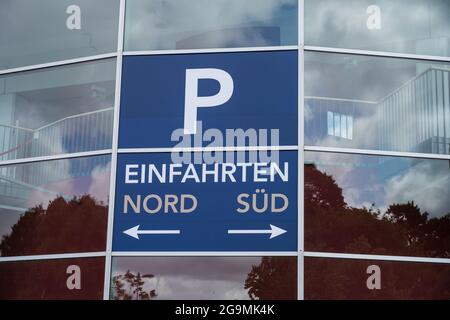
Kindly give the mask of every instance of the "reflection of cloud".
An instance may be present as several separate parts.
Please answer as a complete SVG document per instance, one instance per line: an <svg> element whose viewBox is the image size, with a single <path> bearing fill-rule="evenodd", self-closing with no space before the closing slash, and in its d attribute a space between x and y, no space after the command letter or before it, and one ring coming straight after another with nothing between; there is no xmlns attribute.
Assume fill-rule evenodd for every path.
<svg viewBox="0 0 450 320"><path fill-rule="evenodd" d="M106 203L108 198L109 192L110 166L110 162L109 162L103 166L101 165L96 166L91 173L91 180L90 185L88 190L88 194L93 197L98 201L102 201L102 202Z"/></svg>
<svg viewBox="0 0 450 320"><path fill-rule="evenodd" d="M409 201L414 201L420 208L422 212L427 211L431 216L435 217L442 216L450 212L450 175L449 162L436 160L434 161L422 161L406 170L403 174L395 176L388 181L385 187L386 196L386 200L388 204L397 203L405 203Z"/></svg>
<svg viewBox="0 0 450 320"><path fill-rule="evenodd" d="M127 4L127 11L130 18L127 21L126 34L127 50L136 50L145 48L154 49L173 49L176 41L209 31L219 30L222 28L266 24L274 19L276 14L283 6L296 5L297 0L258 0L257 6L253 1L231 0L217 0L213 1L207 0L185 1L177 0L173 1L133 1ZM218 33L212 40L211 47L222 47L231 40L239 43L239 34L232 32L233 39L229 39L229 33ZM248 35L242 34L242 39L244 42Z"/></svg>
<svg viewBox="0 0 450 320"><path fill-rule="evenodd" d="M124 257L114 259L114 268L113 275L124 274L128 270L134 273L146 274L150 273L156 275L153 279L147 280L146 290L156 289L159 299L249 299L247 292L244 288L244 283L247 275L251 270L252 265L256 265L260 263L261 257L184 257L180 258L170 257L134 257L130 258Z"/></svg>
<svg viewBox="0 0 450 320"><path fill-rule="evenodd" d="M357 208L370 208L374 203L376 208L384 213L388 206L395 203L405 203L413 201L419 206L422 212L426 211L435 217L442 216L450 212L450 173L449 162L445 160L414 159L376 156L306 152L306 161L312 161L320 171L329 174L343 190L344 199L349 206Z"/></svg>
<svg viewBox="0 0 450 320"><path fill-rule="evenodd" d="M198 277L203 279L226 280L241 280L242 274L246 274L251 271L251 266L259 264L261 259L260 257L216 257L212 258L208 257L185 257L181 258L167 257L136 258L134 257L121 257L114 260L116 272L123 272L129 269L136 272L158 274L162 276L175 276Z"/></svg>
<svg viewBox="0 0 450 320"><path fill-rule="evenodd" d="M143 290L148 292L154 289L157 295L156 299L166 300L171 299L190 300L188 299L203 300L249 300L249 297L243 283L245 278L240 281L208 280L190 278L186 277L170 276L156 276L155 278L149 279L143 279L144 283ZM130 292L130 286L125 284L126 291Z"/></svg>
<svg viewBox="0 0 450 320"><path fill-rule="evenodd" d="M379 162L377 157L364 156L348 154L339 154L320 152L322 153L315 153L307 152L306 159L312 161L321 172L331 175L334 180L341 189L344 199L348 206L358 208L366 207L367 208L371 207L374 202L377 208L385 206L384 192L383 185L378 176Z"/></svg>
<svg viewBox="0 0 450 320"><path fill-rule="evenodd" d="M0 68L9 68L21 65L36 64L49 61L61 60L81 56L86 56L114 51L117 44L117 31L119 1L103 0L87 0L65 1L54 1L50 0L32 1L1 0L0 5L0 51ZM80 6L82 19L81 30L69 30L66 26L66 20L69 15L65 13L67 6L74 3Z"/></svg>
<svg viewBox="0 0 450 320"><path fill-rule="evenodd" d="M84 165L93 158L81 158L79 159L65 159L37 164L36 173L42 175L48 183L39 180L39 185L34 186L30 193L27 203L28 209L42 203L45 209L50 201L54 199L57 195L61 195L68 200L74 196L80 196L86 194L93 196L96 200L106 202L109 192L109 172L110 162L104 165L98 165L93 168L88 177L79 177L73 174L72 166L80 165L79 160Z"/></svg>
<svg viewBox="0 0 450 320"><path fill-rule="evenodd" d="M376 1L368 0L347 0L339 1L331 0L319 1L311 0L305 2L305 11L310 13L305 17L307 26L306 43L312 45L319 45L370 49L377 50L403 52L414 52L426 54L446 53L438 46L443 44L442 39L449 38L449 22L447 14L450 9L448 2L407 0L400 1L380 0ZM366 12L367 6L375 4L381 8L381 30L368 30L366 24L368 16ZM413 42L426 39L436 39L434 43L428 41L423 44L417 44Z"/></svg>
<svg viewBox="0 0 450 320"><path fill-rule="evenodd" d="M366 98L365 91L371 91L373 85L361 76L371 74L374 62L351 68L347 75L344 60L338 60L337 71L343 71L343 75L339 76L333 73L337 70L321 72L323 67L322 63L312 68L310 77L316 83L310 83L310 90L329 97L308 96L305 101L305 125L307 134L306 143L322 146L326 146L393 151L422 152L429 153L448 153L449 144L444 128L450 124L450 108L444 102L449 93L445 82L449 75L450 70L442 65L431 66L424 64L411 65L410 62L403 62L403 67L389 59L376 60L376 66L381 66L384 61L389 67L394 62L395 72L391 70L386 74L377 72L378 79L374 80L380 89L376 97L371 97L373 102L353 100L356 95ZM327 116L328 111L338 115L350 116L353 120L351 127L352 133L352 140L327 134L328 121ZM324 79L345 79L347 84L328 87L320 79L319 75ZM423 71L417 75L411 71L417 69ZM314 113L314 116L306 116L309 113ZM345 98L336 98L348 94ZM356 93L349 93L352 89ZM330 65L330 69L336 68Z"/></svg>

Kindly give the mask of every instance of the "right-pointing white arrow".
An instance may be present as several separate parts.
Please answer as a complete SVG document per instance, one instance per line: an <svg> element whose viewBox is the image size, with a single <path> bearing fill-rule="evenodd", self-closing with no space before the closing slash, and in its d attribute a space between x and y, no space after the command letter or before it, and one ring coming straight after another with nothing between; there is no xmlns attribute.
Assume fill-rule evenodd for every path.
<svg viewBox="0 0 450 320"><path fill-rule="evenodd" d="M252 229L248 230L228 230L228 234L270 234L270 239L274 238L287 232L287 231L283 229L270 224L270 230L256 230Z"/></svg>
<svg viewBox="0 0 450 320"><path fill-rule="evenodd" d="M139 234L148 234L157 235L176 234L180 234L180 230L139 230L140 224L136 226L131 228L124 231L122 232L136 239L139 239Z"/></svg>

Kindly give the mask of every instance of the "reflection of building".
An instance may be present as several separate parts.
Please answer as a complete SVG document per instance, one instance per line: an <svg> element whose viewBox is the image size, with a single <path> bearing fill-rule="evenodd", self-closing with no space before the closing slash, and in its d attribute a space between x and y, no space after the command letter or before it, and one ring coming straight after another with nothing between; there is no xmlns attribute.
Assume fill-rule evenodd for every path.
<svg viewBox="0 0 450 320"><path fill-rule="evenodd" d="M305 117L307 122L306 133L306 138L312 141L317 141L325 139L326 137L336 139L341 147L352 147L357 148L358 141L354 139L358 132L355 132L355 122L363 118L371 117L376 111L376 103L370 101L317 97L307 96L305 99Z"/></svg>
<svg viewBox="0 0 450 320"><path fill-rule="evenodd" d="M0 124L0 158L2 160L43 156L63 151L69 153L81 150L90 150L109 149L111 142L111 135L113 119L113 107L100 110L66 117L45 125L39 128L33 129L25 128L18 126L4 124Z"/></svg>
<svg viewBox="0 0 450 320"><path fill-rule="evenodd" d="M76 152L80 150L98 150L110 148L113 117L113 108L105 109L66 117L36 129L31 129L8 125L0 123L0 156L1 160L43 156L53 153L52 148L61 148L66 152ZM39 162L28 165L13 165L0 168L0 215L5 210L9 210L22 212L31 193L36 191L56 196L56 192L47 190L46 186L69 179L77 179L90 175L95 167L104 167L107 163L107 158L101 157L72 159L49 162Z"/></svg>
<svg viewBox="0 0 450 320"><path fill-rule="evenodd" d="M450 154L450 70L434 68L429 68L377 102L319 97L305 97L305 115L308 122L306 135L312 142L321 141L328 137L334 139L333 146L345 147L391 151L401 151L440 154ZM313 115L313 119L308 119L308 114Z"/></svg>
<svg viewBox="0 0 450 320"><path fill-rule="evenodd" d="M281 41L281 34L280 27L273 27L262 26L258 27L246 27L230 28L206 32L183 39L176 42L176 49L186 49L211 46L211 44L216 44L217 47L252 46L271 46L280 45Z"/></svg>
<svg viewBox="0 0 450 320"><path fill-rule="evenodd" d="M110 158L103 156L97 156L97 157L66 159L56 161L29 163L31 164L17 164L0 168L0 215L9 212L23 213L27 208L30 198L33 193L39 194L43 197L49 199L54 198L59 195L65 197L64 192L75 192L84 188L89 187L90 179L92 179L92 172L96 169L100 173L109 172L108 162ZM70 186L74 190L69 190L67 186ZM62 187L68 190L61 190Z"/></svg>
<svg viewBox="0 0 450 320"><path fill-rule="evenodd" d="M430 68L409 81L379 102L379 149L393 151L397 150L438 154L450 154L450 95L449 70L434 68Z"/></svg>

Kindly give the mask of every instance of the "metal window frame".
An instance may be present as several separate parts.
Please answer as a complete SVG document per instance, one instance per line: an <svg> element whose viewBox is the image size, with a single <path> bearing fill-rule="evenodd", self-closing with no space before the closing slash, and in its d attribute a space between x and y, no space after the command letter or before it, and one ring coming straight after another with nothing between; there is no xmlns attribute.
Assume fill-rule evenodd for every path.
<svg viewBox="0 0 450 320"><path fill-rule="evenodd" d="M361 254L341 253L325 252L321 252L305 251L303 256L310 258L324 258L343 259L366 260L390 261L397 262L408 262L421 263L444 264L450 264L450 258L438 258L426 257L406 256L385 255L367 254Z"/></svg>
<svg viewBox="0 0 450 320"><path fill-rule="evenodd" d="M103 300L109 300L111 280L112 256L112 244L114 221L114 211L115 201L116 179L117 163L118 151L119 124L120 108L121 90L122 76L122 68L125 26L125 15L126 5L125 0L120 0L119 15L118 38L117 48L116 73L115 102L112 149L111 164L110 186L109 195L109 205L107 231L105 268L104 277Z"/></svg>
<svg viewBox="0 0 450 320"><path fill-rule="evenodd" d="M70 253L52 254L32 255L18 256L4 257L0 257L0 263L5 262L11 262L30 261L49 260L66 259L83 258L102 257L106 257L106 252L81 252L79 253Z"/></svg>
<svg viewBox="0 0 450 320"><path fill-rule="evenodd" d="M305 132L304 127L304 104L305 100L304 96L304 69L304 58L305 54L304 47L305 40L304 5L304 0L298 0L298 12L297 16L298 24L297 30L298 34L298 43L299 47L298 54L298 132L298 168L297 187L298 197L297 201L298 209L298 236L298 245L297 249L298 253L297 264L297 300L304 300L304 218L304 161L305 153L304 146L305 142L304 135Z"/></svg>
<svg viewBox="0 0 450 320"><path fill-rule="evenodd" d="M256 51L260 52L267 51L277 51L298 50L298 45L288 45L286 46L263 46L247 47L225 48L216 48L194 49L184 49L162 50L154 50L132 51L124 51L122 55L129 56L154 55L168 55L191 54L219 53L251 52L255 52Z"/></svg>
<svg viewBox="0 0 450 320"><path fill-rule="evenodd" d="M304 0L298 0L298 44L292 46L227 48L176 50L124 51L124 40L126 0L120 0L119 14L117 51L108 53L8 69L0 70L0 76L21 72L68 65L82 62L97 61L103 59L116 58L115 101L112 148L108 149L47 156L0 161L0 166L100 155L111 155L111 168L109 192L109 202L106 250L101 252L88 252L0 257L0 263L8 262L100 257L105 257L104 289L103 296L105 300L109 299L111 269L113 257L190 257L197 256L201 257L266 256L296 256L298 260L297 265L297 291L299 300L304 300L304 258L323 258L415 262L442 264L450 264L450 259L442 258L338 253L304 251L304 157L306 152L329 152L339 154L346 154L401 157L446 160L450 160L450 155L418 153L332 147L308 146L304 145L304 106L305 102L304 87L304 78L305 65L304 56L306 52L318 52L391 58L411 59L419 61L450 62L450 57L339 48L305 45ZM123 56L193 54L271 51L298 50L298 145L292 146L267 147L197 148L181 148L181 151L238 151L261 150L286 150L297 151L298 157L298 251L272 252L179 252L173 251L167 252L126 252L112 251L112 240L114 221L114 207L117 164L118 153L149 153L172 152L173 148L154 148L118 149L119 123Z"/></svg>
<svg viewBox="0 0 450 320"><path fill-rule="evenodd" d="M110 53L100 54L98 55L81 57L77 58L61 60L57 61L39 64L19 67L7 69L0 70L0 76L10 74L28 71L31 71L60 66L64 66L83 62L87 62L101 60L105 59L114 58L118 55L115 51Z"/></svg>

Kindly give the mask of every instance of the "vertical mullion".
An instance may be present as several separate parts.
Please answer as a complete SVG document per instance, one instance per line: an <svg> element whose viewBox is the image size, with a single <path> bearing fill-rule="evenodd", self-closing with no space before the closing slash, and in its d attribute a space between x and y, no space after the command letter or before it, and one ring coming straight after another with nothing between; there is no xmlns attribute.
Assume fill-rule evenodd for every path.
<svg viewBox="0 0 450 320"><path fill-rule="evenodd" d="M298 101L298 152L298 202L298 230L297 235L298 239L297 258L297 300L304 300L304 157L305 153L304 148L304 136L305 132L304 109L305 100L304 99L304 70L304 38L305 34L304 31L305 27L304 18L304 0L299 0L298 7Z"/></svg>
<svg viewBox="0 0 450 320"><path fill-rule="evenodd" d="M105 263L104 284L103 300L108 300L109 298L112 254L112 243L114 212L115 187L117 164L118 143L119 127L120 104L121 90L122 66L124 29L125 19L125 0L120 0L118 35L116 66L115 101L113 129L112 147L111 162L110 167L111 171L110 178L110 189L109 194L107 234Z"/></svg>

